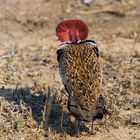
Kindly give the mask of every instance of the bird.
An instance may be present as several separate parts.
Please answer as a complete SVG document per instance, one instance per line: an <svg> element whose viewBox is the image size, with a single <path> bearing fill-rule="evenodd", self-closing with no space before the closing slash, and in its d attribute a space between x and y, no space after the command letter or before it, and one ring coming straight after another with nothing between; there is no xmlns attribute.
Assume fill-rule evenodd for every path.
<svg viewBox="0 0 140 140"><path fill-rule="evenodd" d="M56 35L61 43L58 48L57 51L57 60L58 62L60 75L65 88L68 94L68 109L71 114L78 120L88 122L92 122L92 131L93 129L93 121L97 119L102 119L104 115L106 115L108 112L105 106L105 99L102 94L101 91L101 81L102 83L101 70L99 60L99 50L97 46L97 43L93 40L87 40L88 32L89 30L86 24L82 20L78 19L68 19L62 21L57 25L56 30Z"/></svg>

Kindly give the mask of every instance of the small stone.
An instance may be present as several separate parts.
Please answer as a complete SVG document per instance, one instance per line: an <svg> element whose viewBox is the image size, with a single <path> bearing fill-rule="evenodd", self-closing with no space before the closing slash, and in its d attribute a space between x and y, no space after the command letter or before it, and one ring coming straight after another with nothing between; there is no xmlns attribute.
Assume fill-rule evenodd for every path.
<svg viewBox="0 0 140 140"><path fill-rule="evenodd" d="M89 6L93 0L82 0L83 4L85 4Z"/></svg>

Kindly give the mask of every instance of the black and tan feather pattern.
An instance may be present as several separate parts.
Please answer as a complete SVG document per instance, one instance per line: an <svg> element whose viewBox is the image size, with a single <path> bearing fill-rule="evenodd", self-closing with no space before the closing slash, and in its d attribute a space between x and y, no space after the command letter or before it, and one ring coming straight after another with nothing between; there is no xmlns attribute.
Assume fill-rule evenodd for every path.
<svg viewBox="0 0 140 140"><path fill-rule="evenodd" d="M98 58L99 54L98 49L95 43L91 41L85 41L83 42L75 44L67 43L66 43L60 46L60 47L57 51L57 58L59 63L59 67L62 80L66 90L67 91L69 95L68 104L68 108L71 113L77 118L81 120L88 121L92 121L97 118L102 118L104 113L105 113L104 106L104 100L100 92L101 75L99 62Z"/></svg>

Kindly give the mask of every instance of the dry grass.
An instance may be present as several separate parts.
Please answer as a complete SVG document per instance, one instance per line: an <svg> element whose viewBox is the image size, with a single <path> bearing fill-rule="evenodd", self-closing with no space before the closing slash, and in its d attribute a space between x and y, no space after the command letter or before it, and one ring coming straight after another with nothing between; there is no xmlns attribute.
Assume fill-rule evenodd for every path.
<svg viewBox="0 0 140 140"><path fill-rule="evenodd" d="M0 29L1 33L0 38L0 67L1 71L0 76L0 139L3 140L41 140L46 139L75 140L79 139L114 140L127 140L140 139L140 66L140 41L139 28L140 26L138 1L113 1L111 0L107 1L103 0L102 3L98 1L93 1L92 5L88 7L79 3L81 2L75 4L74 0L67 2L65 0L59 5L57 0L49 1L39 1L35 0L33 7L31 2L19 2L18 0L12 1L6 0L5 3L0 2L1 13L0 14ZM54 28L59 21L64 18L73 18L81 18L86 21L89 26L90 30L89 38L94 37L99 44L100 56L102 67L103 76L102 91L106 99L106 105L111 114L112 115L106 116L101 120L94 121L94 128L96 133L93 137L86 132L92 124L83 122L79 127L80 133L80 137L77 137L77 129L67 109L67 94L64 89L58 71L58 65L56 59L56 51L58 44L54 34ZM101 8L101 11L95 10ZM104 9L109 9L109 11L103 10Z"/></svg>

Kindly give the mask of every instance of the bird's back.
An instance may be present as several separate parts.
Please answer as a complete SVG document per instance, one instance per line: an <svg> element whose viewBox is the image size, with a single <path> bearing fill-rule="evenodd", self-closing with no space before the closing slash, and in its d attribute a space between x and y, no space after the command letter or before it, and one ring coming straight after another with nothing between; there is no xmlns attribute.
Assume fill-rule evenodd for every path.
<svg viewBox="0 0 140 140"><path fill-rule="evenodd" d="M100 68L98 60L98 49L95 43L91 41L86 41L76 44L67 44L61 45L57 52L58 56L59 65L61 77L67 91L69 95L69 100L68 107L71 113L77 117L81 118L80 119L89 121L93 119L93 117L96 113L97 102L98 102L100 95L100 82L101 84Z"/></svg>

